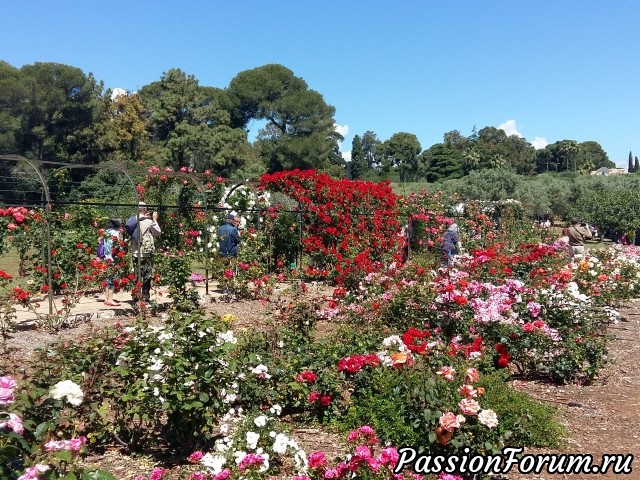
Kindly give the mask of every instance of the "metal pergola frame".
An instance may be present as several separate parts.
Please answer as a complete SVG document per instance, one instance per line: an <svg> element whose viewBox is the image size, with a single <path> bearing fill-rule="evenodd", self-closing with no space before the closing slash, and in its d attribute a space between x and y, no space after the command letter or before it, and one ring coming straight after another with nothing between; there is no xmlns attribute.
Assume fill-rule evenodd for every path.
<svg viewBox="0 0 640 480"><path fill-rule="evenodd" d="M15 154L9 155L0 155L0 160L26 163L35 172L42 186L43 200L46 227L44 231L46 250L49 315L53 315L54 311L53 287L53 279L51 265L51 232L49 215L54 205L66 204L75 202L52 201L47 181L43 172L45 166L57 167L56 170L69 169L87 169L96 171L103 169L119 172L126 177L118 194L118 203L109 205L117 207L134 207L138 229L140 215L139 194L133 177L141 175L148 176L149 172L143 169L128 169L123 165L112 163L104 163L97 165L88 165L42 160L31 159ZM206 190L201 180L194 174L190 172L170 171L162 171L161 174L170 177L183 178L194 182L202 199L206 219L210 210L226 211L229 209L220 206L210 207L207 203ZM204 253L205 257L205 293L209 295L209 229L205 227ZM237 188L246 185L253 188L260 183L239 179L225 178L223 183L235 183L222 201L224 204ZM302 260L302 227L303 213L301 209L283 211L297 214L298 220L298 232L301 247L298 253L299 265ZM130 187L134 199L138 199L135 204L121 203L120 199L125 187ZM84 205L104 206L104 203L78 202ZM148 204L147 208L166 208L166 205L156 205ZM243 209L243 212L261 212L265 209ZM137 257L137 268L140 272L141 262L140 257Z"/></svg>

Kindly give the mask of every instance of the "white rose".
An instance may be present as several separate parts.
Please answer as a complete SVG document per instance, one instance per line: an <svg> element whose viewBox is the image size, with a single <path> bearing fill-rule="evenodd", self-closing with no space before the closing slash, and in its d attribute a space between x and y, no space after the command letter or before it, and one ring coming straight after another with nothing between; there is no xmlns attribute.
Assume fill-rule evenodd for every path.
<svg viewBox="0 0 640 480"><path fill-rule="evenodd" d="M52 398L57 399L62 399L64 396L68 402L73 405L77 406L81 404L83 399L84 394L79 386L70 380L67 380L59 382L50 389L50 394Z"/></svg>
<svg viewBox="0 0 640 480"><path fill-rule="evenodd" d="M493 410L489 409L483 409L477 416L479 422L489 428L495 428L498 424L498 419L496 414Z"/></svg>

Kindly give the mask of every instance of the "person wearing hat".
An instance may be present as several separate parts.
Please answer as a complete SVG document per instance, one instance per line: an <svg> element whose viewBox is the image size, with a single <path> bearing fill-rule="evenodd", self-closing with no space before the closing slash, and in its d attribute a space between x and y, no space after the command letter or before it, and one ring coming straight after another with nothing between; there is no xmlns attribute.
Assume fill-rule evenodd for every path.
<svg viewBox="0 0 640 480"><path fill-rule="evenodd" d="M218 228L217 233L219 244L219 252L222 257L229 258L236 258L238 254L238 248L240 244L240 235L237 227L240 225L240 218L230 213L225 216L225 223Z"/></svg>
<svg viewBox="0 0 640 480"><path fill-rule="evenodd" d="M155 242L154 238L161 234L161 229L157 221L158 217L157 212L153 212L150 219L148 216L148 209L146 203L139 201L138 208L139 213L136 227L131 236L131 250L133 258L136 282L141 284L142 299L146 302L150 302L150 294L153 275L153 258L155 251ZM131 224L131 218L127 223Z"/></svg>

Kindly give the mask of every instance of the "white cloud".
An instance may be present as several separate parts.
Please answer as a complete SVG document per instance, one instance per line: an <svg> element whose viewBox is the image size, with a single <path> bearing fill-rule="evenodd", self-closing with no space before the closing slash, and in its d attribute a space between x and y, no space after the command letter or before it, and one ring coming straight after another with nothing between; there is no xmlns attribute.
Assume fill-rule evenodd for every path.
<svg viewBox="0 0 640 480"><path fill-rule="evenodd" d="M510 119L503 123L496 128L504 130L508 137L514 135L518 137L523 137L521 133L519 132L518 128L514 119Z"/></svg>
<svg viewBox="0 0 640 480"><path fill-rule="evenodd" d="M504 130L507 136L511 136L514 135L521 138L524 138L522 134L519 131L515 119L509 119L498 126L497 128ZM542 137L536 137L530 142L536 150L545 148L549 143L546 138Z"/></svg>
<svg viewBox="0 0 640 480"><path fill-rule="evenodd" d="M546 138L542 137L536 137L530 142L535 149L542 149L546 147L549 143Z"/></svg>
<svg viewBox="0 0 640 480"><path fill-rule="evenodd" d="M348 135L349 131L349 126L347 125L342 125L334 124L334 127L335 131L342 135L344 137L346 137Z"/></svg>
<svg viewBox="0 0 640 480"><path fill-rule="evenodd" d="M345 139L348 134L349 132L349 126L347 125L342 125L334 124L334 128L336 132L343 136ZM342 156L344 160L348 162L351 161L351 151L345 152L341 151ZM339 147L341 147L343 142L338 142Z"/></svg>
<svg viewBox="0 0 640 480"><path fill-rule="evenodd" d="M111 95L111 100L115 100L118 97L124 95L126 96L127 95L127 91L124 89L117 87L113 89Z"/></svg>

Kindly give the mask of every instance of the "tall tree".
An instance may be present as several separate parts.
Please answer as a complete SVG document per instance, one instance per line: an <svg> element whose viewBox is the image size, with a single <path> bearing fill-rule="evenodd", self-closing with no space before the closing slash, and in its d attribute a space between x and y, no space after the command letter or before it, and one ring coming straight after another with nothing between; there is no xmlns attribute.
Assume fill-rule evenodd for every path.
<svg viewBox="0 0 640 480"><path fill-rule="evenodd" d="M85 74L78 68L55 63L37 63L20 68L21 80L25 87L25 93L16 112L21 118L21 128L17 135L17 145L20 153L42 159L71 162L96 163L99 159L95 151L93 125L98 109L98 104L103 88L102 84L98 84L91 74Z"/></svg>
<svg viewBox="0 0 640 480"><path fill-rule="evenodd" d="M271 171L295 168L320 168L328 166L331 162L332 152L336 151L337 142L344 138L335 130L335 108L327 104L319 93L309 88L303 79L295 76L292 71L281 65L272 64L241 72L232 79L227 90L232 107L232 126L246 128L251 120L266 121L265 127L260 130L256 144Z"/></svg>
<svg viewBox="0 0 640 480"><path fill-rule="evenodd" d="M634 167L634 162L632 153L630 150L628 158L628 173L633 173L635 172Z"/></svg>
<svg viewBox="0 0 640 480"><path fill-rule="evenodd" d="M603 167L614 168L616 164L610 160L601 145L595 141L586 141L579 144L580 150L578 154L578 170L584 173Z"/></svg>
<svg viewBox="0 0 640 480"><path fill-rule="evenodd" d="M382 161L389 171L392 169L398 171L400 182L405 182L411 180L415 180L418 174L418 156L421 150L420 144L417 138L414 134L404 132L400 132L392 135L389 140L385 141L381 146L382 156Z"/></svg>
<svg viewBox="0 0 640 480"><path fill-rule="evenodd" d="M640 170L640 164L639 160L637 156L635 156L634 168L634 172L639 172Z"/></svg>
<svg viewBox="0 0 640 480"><path fill-rule="evenodd" d="M157 145L159 155L170 165L175 168L186 166L199 170L211 168L219 175L228 176L252 159L252 149L248 143L245 130L232 128L229 111L221 106L220 98L224 95L221 91L208 87L202 87L193 75L188 75L179 69L172 69L163 74L160 80L142 88L139 93L149 114L150 128L151 134Z"/></svg>
<svg viewBox="0 0 640 480"><path fill-rule="evenodd" d="M19 153L16 144L16 139L19 133L22 118L21 109L21 101L26 98L25 86L21 80L20 71L5 62L0 61L0 153Z"/></svg>
<svg viewBox="0 0 640 480"><path fill-rule="evenodd" d="M558 150L563 162L565 165L565 170L572 170L571 165L573 165L573 171L577 171L577 155L580 151L580 147L577 141L573 140L562 140L559 144Z"/></svg>
<svg viewBox="0 0 640 480"><path fill-rule="evenodd" d="M377 158L377 150L381 143L377 136L374 132L370 131L366 131L363 135L362 140L362 146L368 169L373 170L379 168L379 162Z"/></svg>
<svg viewBox="0 0 640 480"><path fill-rule="evenodd" d="M484 127L478 132L477 137L471 142L480 156L480 167L500 168L505 167L511 167L518 173L527 175L533 173L536 163L536 155L535 150L532 145L523 138L516 135L507 136L504 130L493 127Z"/></svg>
<svg viewBox="0 0 640 480"><path fill-rule="evenodd" d="M361 139L359 135L355 135L352 142L350 169L350 177L353 179L361 179L369 170Z"/></svg>
<svg viewBox="0 0 640 480"><path fill-rule="evenodd" d="M450 147L441 143L432 146L423 154L428 162L428 167L426 177L429 182L434 182L439 180L461 178L464 174L464 169L462 161L456 155L454 150Z"/></svg>
<svg viewBox="0 0 640 480"><path fill-rule="evenodd" d="M97 143L101 156L101 161L108 160L132 164L142 159L146 151L149 147L146 111L137 93L131 93L114 96L106 94L102 100L102 110L95 125L95 129L97 136Z"/></svg>

